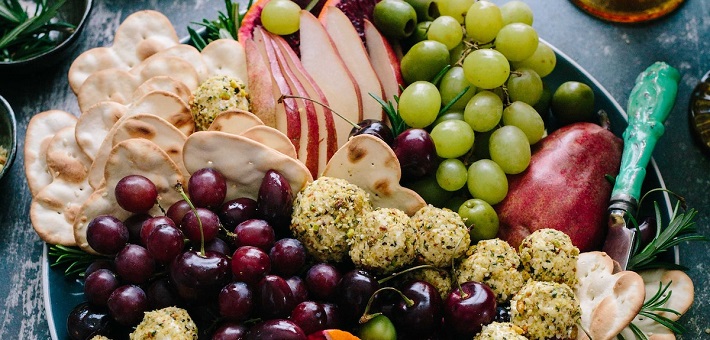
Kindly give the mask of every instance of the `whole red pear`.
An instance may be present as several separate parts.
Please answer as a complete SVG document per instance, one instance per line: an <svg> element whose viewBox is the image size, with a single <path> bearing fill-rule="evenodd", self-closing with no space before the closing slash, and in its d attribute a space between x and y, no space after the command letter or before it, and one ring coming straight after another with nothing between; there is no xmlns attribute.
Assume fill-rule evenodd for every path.
<svg viewBox="0 0 710 340"><path fill-rule="evenodd" d="M495 206L500 222L498 237L507 241L517 249L523 239L536 230L544 228L552 228L565 232L582 252L600 248L606 235L607 221L606 213L613 185L604 177L608 175L615 176L619 171L623 141L606 128L590 123L575 123L558 129L535 145L529 167L522 173L509 177L509 192L505 199Z"/></svg>

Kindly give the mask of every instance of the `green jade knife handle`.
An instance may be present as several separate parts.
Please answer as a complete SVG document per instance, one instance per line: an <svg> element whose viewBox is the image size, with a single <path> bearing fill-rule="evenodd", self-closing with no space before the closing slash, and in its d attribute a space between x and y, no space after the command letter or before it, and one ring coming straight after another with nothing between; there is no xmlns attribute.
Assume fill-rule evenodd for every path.
<svg viewBox="0 0 710 340"><path fill-rule="evenodd" d="M634 87L631 91L627 110L628 118L628 125L623 134L624 144L620 169L615 182L610 201L610 210L622 210L628 213L634 214L637 207L642 185L646 172L646 168L652 156L653 150L657 142L664 132L664 122L668 116L675 102L680 74L676 69L662 62L656 62L638 76Z"/></svg>

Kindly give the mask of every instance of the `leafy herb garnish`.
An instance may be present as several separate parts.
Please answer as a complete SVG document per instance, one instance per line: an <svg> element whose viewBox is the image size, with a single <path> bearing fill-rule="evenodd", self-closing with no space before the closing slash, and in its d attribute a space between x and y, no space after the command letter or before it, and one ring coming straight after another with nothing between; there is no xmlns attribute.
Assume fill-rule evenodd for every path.
<svg viewBox="0 0 710 340"><path fill-rule="evenodd" d="M670 313L680 317L681 313L664 306L671 297L673 291L669 289L672 283L672 281L665 285L661 282L659 282L659 289L650 299L643 304L639 314L639 316L651 319L672 331L674 334L681 334L685 332L685 328L680 323L660 314L663 312ZM649 339L638 326L633 323L628 325L637 339L645 340Z"/></svg>
<svg viewBox="0 0 710 340"><path fill-rule="evenodd" d="M80 249L61 245L51 245L48 251L48 256L55 258L54 262L50 264L51 267L66 266L64 273L65 276L69 277L78 276L82 276L90 264L99 259L107 259L107 257L87 253Z"/></svg>
<svg viewBox="0 0 710 340"><path fill-rule="evenodd" d="M669 249L685 241L708 241L707 237L697 234L697 229L693 220L697 213L697 211L691 208L684 213L680 213L680 203L676 204L668 226L663 230L661 223L661 214L657 203L654 203L657 225L655 238L645 247L639 252L635 251L627 265L627 269L635 271L658 268L675 269L685 269L684 267L671 263L660 261L656 261L659 255ZM635 242L638 242L638 236ZM634 249L638 248L635 245Z"/></svg>
<svg viewBox="0 0 710 340"><path fill-rule="evenodd" d="M408 127L399 114L391 100L386 101L371 93L367 93L380 104L387 115L389 119L392 129L393 134L395 137L408 128ZM397 104L399 101L399 97L394 95L394 100Z"/></svg>
<svg viewBox="0 0 710 340"><path fill-rule="evenodd" d="M76 29L74 25L55 18L58 10L65 2L65 0L58 1L50 6L47 0L37 1L35 11L31 16L18 0L1 0L0 5L0 61L19 61L28 59L49 51L63 41L63 34L70 34Z"/></svg>
<svg viewBox="0 0 710 340"><path fill-rule="evenodd" d="M200 35L197 31L190 27L187 28L191 41L192 45L196 47L200 51L212 41L220 39L232 39L237 40L238 32L247 10L251 7L253 0L250 0L245 9L241 11L238 3L234 3L229 0L225 0L226 15L223 11L218 11L218 19L213 21L205 19L201 22L194 22L194 24L202 26L205 28L204 36Z"/></svg>

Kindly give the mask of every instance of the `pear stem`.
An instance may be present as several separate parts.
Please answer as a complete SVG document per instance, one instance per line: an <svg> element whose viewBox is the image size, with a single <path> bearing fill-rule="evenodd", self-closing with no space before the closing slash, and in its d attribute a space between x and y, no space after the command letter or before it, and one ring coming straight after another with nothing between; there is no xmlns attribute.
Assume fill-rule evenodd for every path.
<svg viewBox="0 0 710 340"><path fill-rule="evenodd" d="M344 120L355 128L359 128L359 125L348 119L337 112L327 105L323 103L313 99L307 97L296 95L281 95L281 96L278 100L279 104L280 103L286 98L307 100L317 104L329 110L333 113L339 117Z"/></svg>

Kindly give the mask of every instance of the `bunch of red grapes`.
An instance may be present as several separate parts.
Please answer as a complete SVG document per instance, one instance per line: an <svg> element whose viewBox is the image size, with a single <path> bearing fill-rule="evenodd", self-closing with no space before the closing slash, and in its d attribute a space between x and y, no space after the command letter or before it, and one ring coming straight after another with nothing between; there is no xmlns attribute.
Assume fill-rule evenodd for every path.
<svg viewBox="0 0 710 340"><path fill-rule="evenodd" d="M136 175L126 176L116 186L115 193L119 206L135 214L125 221L106 215L97 217L87 226L87 241L93 249L106 257L91 264L86 270L84 292L87 301L75 307L66 323L72 339L89 339L98 333L114 339L123 339L142 320L145 312L175 305L187 310L197 325L201 339L303 339L324 329L343 329L363 333L365 325L371 327L381 318L375 318L363 325L359 321L365 311L384 313L387 326L396 328L400 338L449 338L459 336L470 337L501 314L491 289L479 283L467 283L456 289L444 300L432 285L423 281L411 281L399 287L398 293L381 289L383 285L375 276L348 263L334 264L312 262L301 242L291 236L289 230L294 194L285 178L276 171L268 171L261 184L257 199L239 198L225 202L227 184L223 175L211 168L204 168L192 174L187 186L186 200L177 201L161 216L147 215L157 200L157 188L148 178ZM375 328L375 339L395 340Z"/></svg>

